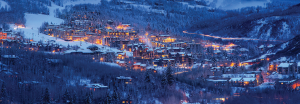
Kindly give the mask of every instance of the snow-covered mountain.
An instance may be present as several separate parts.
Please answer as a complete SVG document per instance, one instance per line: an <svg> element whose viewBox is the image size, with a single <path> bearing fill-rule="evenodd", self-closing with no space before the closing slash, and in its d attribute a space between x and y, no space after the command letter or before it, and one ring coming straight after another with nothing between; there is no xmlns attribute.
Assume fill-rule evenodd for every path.
<svg viewBox="0 0 300 104"><path fill-rule="evenodd" d="M288 56L294 56L300 53L300 35L298 35L296 36L292 39L288 41L284 42L280 44L275 45L275 47L273 47L267 51L269 52L267 53L276 53L275 56L277 56L279 59L279 57Z"/></svg>
<svg viewBox="0 0 300 104"><path fill-rule="evenodd" d="M247 37L263 39L264 40L286 40L291 38L295 36L290 32L294 29L293 24L287 19L285 19L290 17L282 16L274 16L272 17L268 17L253 21L249 24L252 29L247 35ZM297 21L293 21L298 23L300 23L300 22L297 18ZM294 19L296 19L295 17Z"/></svg>
<svg viewBox="0 0 300 104"><path fill-rule="evenodd" d="M270 9L263 9L264 11L258 10L260 9L250 8L242 12L231 11L225 12L229 15L223 18L217 19L213 19L197 23L189 30L194 31L200 32L206 34L212 34L217 36L228 37L243 37L260 39L265 40L288 40L293 38L296 34L300 34L299 27L300 29L300 4L299 4L288 7L281 6L282 9L276 9L278 10ZM250 13L244 13L248 11Z"/></svg>

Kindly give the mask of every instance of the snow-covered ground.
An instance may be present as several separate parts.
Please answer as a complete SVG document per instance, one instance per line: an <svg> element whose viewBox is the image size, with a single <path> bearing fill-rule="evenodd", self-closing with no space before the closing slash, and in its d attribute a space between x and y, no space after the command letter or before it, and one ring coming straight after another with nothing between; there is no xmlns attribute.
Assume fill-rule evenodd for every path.
<svg viewBox="0 0 300 104"><path fill-rule="evenodd" d="M8 3L2 0L0 0L0 8L5 8L10 9L10 6L7 4Z"/></svg>
<svg viewBox="0 0 300 104"><path fill-rule="evenodd" d="M74 41L65 41L62 39L39 33L38 28L45 22L46 22L58 25L64 22L64 20L60 19L55 17L55 12L53 12L57 9L61 9L60 10L64 9L65 6L69 5L82 4L86 3L97 4L101 2L98 0L79 0L75 2L67 2L64 6L64 7L58 6L53 3L51 7L48 7L50 11L50 13L49 15L37 14L33 14L25 13L25 17L26 21L25 28L16 28L18 27L12 24L13 25L9 25L16 30L14 31L23 31L24 33L24 37L32 39L37 42L39 41L43 41L44 42L50 40L55 40L57 44L59 44L65 46L65 47L69 45L72 46L78 46L82 49L80 50L87 50L87 47L91 45L96 45L94 44L86 42ZM97 45L100 49L105 49L111 51L119 51L118 49L107 47L108 46ZM127 56L131 56L133 55L132 52L126 52Z"/></svg>
<svg viewBox="0 0 300 104"><path fill-rule="evenodd" d="M101 3L101 0L78 0L74 1L70 0L65 0L63 4L65 5L63 6L72 5L85 4L96 4Z"/></svg>
<svg viewBox="0 0 300 104"><path fill-rule="evenodd" d="M189 3L185 2L179 2L184 5L185 5L190 8L202 8L207 6L197 5L190 5ZM206 7L209 8L211 7Z"/></svg>
<svg viewBox="0 0 300 104"><path fill-rule="evenodd" d="M120 69L121 65L120 67L119 65L115 63L105 62L100 62L100 64L104 64L108 65L112 67L119 67Z"/></svg>
<svg viewBox="0 0 300 104"><path fill-rule="evenodd" d="M207 4L208 5L213 8L217 8L225 10L229 10L240 9L246 7L258 6L265 7L265 4L271 2L271 0L205 0Z"/></svg>

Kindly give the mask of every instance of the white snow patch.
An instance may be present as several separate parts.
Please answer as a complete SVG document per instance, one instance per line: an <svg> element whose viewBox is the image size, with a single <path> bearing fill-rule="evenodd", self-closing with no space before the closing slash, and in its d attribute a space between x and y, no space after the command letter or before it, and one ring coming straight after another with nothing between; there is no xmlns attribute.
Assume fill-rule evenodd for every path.
<svg viewBox="0 0 300 104"><path fill-rule="evenodd" d="M289 39L291 36L292 38L291 33L289 26L286 22L283 22L282 25L282 29L279 31L283 34L281 34L281 38L285 39Z"/></svg>
<svg viewBox="0 0 300 104"><path fill-rule="evenodd" d="M261 39L266 39L270 38L271 33L272 29L272 26L271 29L270 27L266 33L261 35Z"/></svg>
<svg viewBox="0 0 300 104"><path fill-rule="evenodd" d="M274 62L282 62L287 61L287 58L285 57L281 57Z"/></svg>
<svg viewBox="0 0 300 104"><path fill-rule="evenodd" d="M77 1L71 0L66 0L63 4L65 5L63 6L72 5L85 4L97 4L101 3L101 0L75 0Z"/></svg>
<svg viewBox="0 0 300 104"><path fill-rule="evenodd" d="M265 56L271 55L276 53L271 53L267 54L264 54L257 59L263 59L267 57Z"/></svg>
<svg viewBox="0 0 300 104"><path fill-rule="evenodd" d="M285 49L289 43L290 42L287 42L281 45L281 50Z"/></svg>
<svg viewBox="0 0 300 104"><path fill-rule="evenodd" d="M185 92L186 95L189 99L189 95L191 95L187 92Z"/></svg>
<svg viewBox="0 0 300 104"><path fill-rule="evenodd" d="M119 65L115 63L105 62L100 62L100 64L104 64L109 65L113 67L119 67L120 69L121 65L120 67Z"/></svg>
<svg viewBox="0 0 300 104"><path fill-rule="evenodd" d="M264 20L262 19L261 19L257 21L258 25L259 23L260 25L254 27L253 31L251 32L250 32L249 36L251 36L253 38L258 36L259 34L260 29L266 24L268 23Z"/></svg>
<svg viewBox="0 0 300 104"><path fill-rule="evenodd" d="M240 9L242 8L255 6L255 7L259 6L263 7L267 6L265 4L270 2L270 0L246 0L248 1L244 0L205 0L207 4L208 5L212 7L213 8L217 8L225 10L229 10Z"/></svg>
<svg viewBox="0 0 300 104"><path fill-rule="evenodd" d="M7 8L9 10L10 9L10 5L8 5L8 3L2 0L0 0L0 8Z"/></svg>
<svg viewBox="0 0 300 104"><path fill-rule="evenodd" d="M179 2L184 5L185 5L190 8L203 8L207 6L197 5L190 5L189 3L185 2ZM208 6L208 8L209 8L209 7Z"/></svg>
<svg viewBox="0 0 300 104"><path fill-rule="evenodd" d="M264 89L269 88L274 89L274 87L275 83L273 82L264 82L266 83L262 83L261 85L255 87L255 88Z"/></svg>
<svg viewBox="0 0 300 104"><path fill-rule="evenodd" d="M163 103L156 99L155 100L155 104L163 104Z"/></svg>

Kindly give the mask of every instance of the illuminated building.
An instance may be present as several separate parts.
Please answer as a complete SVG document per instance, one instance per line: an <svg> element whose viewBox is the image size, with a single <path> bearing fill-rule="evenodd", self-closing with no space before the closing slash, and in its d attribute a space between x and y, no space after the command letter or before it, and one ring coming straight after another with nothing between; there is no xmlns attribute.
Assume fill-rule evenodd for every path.
<svg viewBox="0 0 300 104"><path fill-rule="evenodd" d="M132 84L132 78L130 77L121 76L116 78L118 82L118 83L125 84Z"/></svg>
<svg viewBox="0 0 300 104"><path fill-rule="evenodd" d="M3 32L0 32L0 39L7 39L7 33Z"/></svg>

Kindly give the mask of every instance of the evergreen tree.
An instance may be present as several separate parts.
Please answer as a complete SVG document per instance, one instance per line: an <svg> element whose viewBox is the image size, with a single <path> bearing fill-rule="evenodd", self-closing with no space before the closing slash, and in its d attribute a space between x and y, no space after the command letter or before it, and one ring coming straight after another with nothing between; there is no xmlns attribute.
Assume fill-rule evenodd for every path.
<svg viewBox="0 0 300 104"><path fill-rule="evenodd" d="M149 22L146 29L146 31L151 31L151 27Z"/></svg>
<svg viewBox="0 0 300 104"><path fill-rule="evenodd" d="M149 71L146 71L145 75L146 73L145 78L145 82L147 83L151 82L150 78Z"/></svg>
<svg viewBox="0 0 300 104"><path fill-rule="evenodd" d="M110 94L107 92L106 93L106 103L109 104L110 104L112 99L111 98Z"/></svg>
<svg viewBox="0 0 300 104"><path fill-rule="evenodd" d="M165 74L162 76L161 83L161 84L164 88L165 84L166 86L168 82L167 83L167 78Z"/></svg>
<svg viewBox="0 0 300 104"><path fill-rule="evenodd" d="M90 94L86 93L85 104L92 104L92 100Z"/></svg>
<svg viewBox="0 0 300 104"><path fill-rule="evenodd" d="M4 81L1 88L1 96L2 98L6 98L7 96L7 92L6 87Z"/></svg>
<svg viewBox="0 0 300 104"><path fill-rule="evenodd" d="M259 78L259 84L264 83L264 80L262 75L260 73Z"/></svg>
<svg viewBox="0 0 300 104"><path fill-rule="evenodd" d="M168 83L170 85L172 85L174 81L174 76L173 78L172 72L171 65L168 65L168 67L166 71L167 84Z"/></svg>
<svg viewBox="0 0 300 104"><path fill-rule="evenodd" d="M131 96L128 92L127 99L127 101L130 102L131 100Z"/></svg>
<svg viewBox="0 0 300 104"><path fill-rule="evenodd" d="M72 103L77 104L77 98L76 94L73 94L72 101Z"/></svg>
<svg viewBox="0 0 300 104"><path fill-rule="evenodd" d="M42 100L44 104L50 103L50 95L47 87L44 95L43 94L43 99Z"/></svg>
<svg viewBox="0 0 300 104"><path fill-rule="evenodd" d="M71 97L67 89L66 90L63 96L63 102L66 103L70 103L71 101Z"/></svg>
<svg viewBox="0 0 300 104"><path fill-rule="evenodd" d="M114 102L120 101L119 100L119 95L117 91L115 89L112 96L113 103Z"/></svg>

